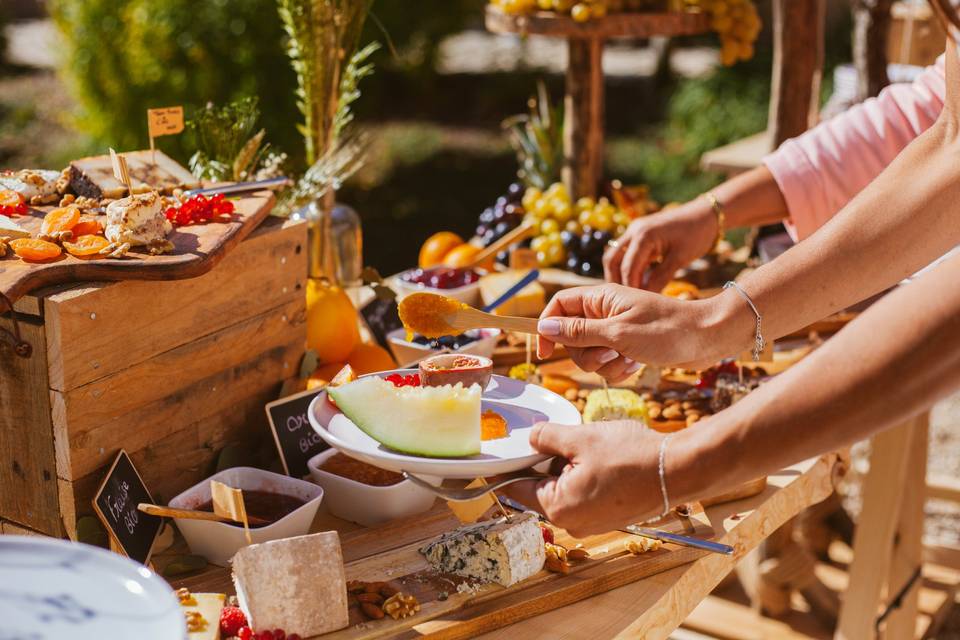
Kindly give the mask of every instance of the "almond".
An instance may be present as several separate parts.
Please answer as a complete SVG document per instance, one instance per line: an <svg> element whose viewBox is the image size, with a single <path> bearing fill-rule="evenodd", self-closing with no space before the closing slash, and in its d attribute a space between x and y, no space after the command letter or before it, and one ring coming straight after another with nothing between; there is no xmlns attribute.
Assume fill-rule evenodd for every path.
<svg viewBox="0 0 960 640"><path fill-rule="evenodd" d="M379 605L383 602L384 598L378 593L371 593L361 593L356 596L357 600L362 603L370 603Z"/></svg>
<svg viewBox="0 0 960 640"><path fill-rule="evenodd" d="M379 593L383 587L387 586L387 582L378 581L380 582L373 582L365 584L365 591L368 593Z"/></svg>
<svg viewBox="0 0 960 640"><path fill-rule="evenodd" d="M385 598L389 598L399 593L399 590L392 586L387 584L380 589L379 594Z"/></svg>
<svg viewBox="0 0 960 640"><path fill-rule="evenodd" d="M384 618L385 614L381 607L371 603L365 602L361 602L361 609L364 614L371 619L378 620Z"/></svg>
<svg viewBox="0 0 960 640"><path fill-rule="evenodd" d="M582 548L575 548L567 551L567 556L568 560L575 561L580 561L588 559L590 554L586 549Z"/></svg>

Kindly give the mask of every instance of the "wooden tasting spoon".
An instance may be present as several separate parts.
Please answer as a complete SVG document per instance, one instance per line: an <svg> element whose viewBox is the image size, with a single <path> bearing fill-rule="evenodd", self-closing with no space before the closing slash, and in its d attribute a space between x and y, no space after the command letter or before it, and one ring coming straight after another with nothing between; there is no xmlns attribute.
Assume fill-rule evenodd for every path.
<svg viewBox="0 0 960 640"><path fill-rule="evenodd" d="M232 524L237 524L237 522L227 517L223 517L211 512L195 510L180 509L146 503L139 503L138 510L149 515L179 519L190 519L222 522ZM247 518L250 525L266 525L271 524L271 521L253 516L248 514Z"/></svg>
<svg viewBox="0 0 960 640"><path fill-rule="evenodd" d="M407 296L400 301L398 311L405 328L411 333L418 333L428 338L434 338L447 335L456 335L472 329L497 328L502 330L536 335L538 319L534 318L495 315L478 310L456 300L435 293L417 292Z"/></svg>

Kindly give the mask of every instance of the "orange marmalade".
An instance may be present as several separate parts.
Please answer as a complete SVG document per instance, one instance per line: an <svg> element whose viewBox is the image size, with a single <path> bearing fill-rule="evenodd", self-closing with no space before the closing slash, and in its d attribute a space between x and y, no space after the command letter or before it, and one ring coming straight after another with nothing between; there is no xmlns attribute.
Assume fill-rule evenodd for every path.
<svg viewBox="0 0 960 640"><path fill-rule="evenodd" d="M409 295L401 300L398 306L398 311L400 319L407 332L407 339L411 341L415 332L427 338L437 338L449 335L455 335L460 333L450 325L446 318L467 306L457 300L433 293L420 292Z"/></svg>

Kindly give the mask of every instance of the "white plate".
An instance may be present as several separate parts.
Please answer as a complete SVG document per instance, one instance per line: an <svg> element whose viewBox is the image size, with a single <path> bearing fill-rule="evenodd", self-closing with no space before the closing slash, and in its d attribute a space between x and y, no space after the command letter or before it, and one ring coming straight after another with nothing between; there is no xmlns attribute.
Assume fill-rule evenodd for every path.
<svg viewBox="0 0 960 640"><path fill-rule="evenodd" d="M550 458L534 451L529 443L529 435L533 425L539 422L550 422L569 425L581 424L581 415L574 405L564 398L539 386L495 374L482 397L482 410L493 409L507 420L508 437L482 442L480 455L464 458L432 458L409 455L389 449L368 435L326 401L326 393L319 394L312 402L308 411L309 420L314 429L327 443L348 455L384 469L449 478L466 479L489 476L516 471L530 467ZM405 374L416 372L412 369L380 372L372 375L385 376L395 372Z"/></svg>
<svg viewBox="0 0 960 640"><path fill-rule="evenodd" d="M182 610L170 586L146 567L117 554L88 545L38 537L0 536L0 619L2 623L1 638L37 640L101 640L105 638L136 638L140 640L183 640L187 635Z"/></svg>

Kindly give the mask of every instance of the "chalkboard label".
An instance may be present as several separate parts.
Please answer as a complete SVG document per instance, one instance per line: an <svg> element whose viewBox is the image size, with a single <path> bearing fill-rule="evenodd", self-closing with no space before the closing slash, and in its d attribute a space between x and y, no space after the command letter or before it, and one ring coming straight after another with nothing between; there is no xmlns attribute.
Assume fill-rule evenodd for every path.
<svg viewBox="0 0 960 640"><path fill-rule="evenodd" d="M389 300L374 298L371 302L361 308L360 312L376 342L388 352L392 351L387 337L389 333L402 327L402 323L399 318L397 302L393 299Z"/></svg>
<svg viewBox="0 0 960 640"><path fill-rule="evenodd" d="M137 561L146 564L149 560L153 545L162 528L163 521L161 517L146 514L139 511L137 506L141 503L155 503L139 474L126 452L121 450L111 466L93 501L94 510L107 529L112 539L124 554Z"/></svg>
<svg viewBox="0 0 960 640"><path fill-rule="evenodd" d="M307 415L310 403L324 389L312 389L266 404L266 412L286 475L301 478L309 474L307 463L313 456L329 448L309 423Z"/></svg>

